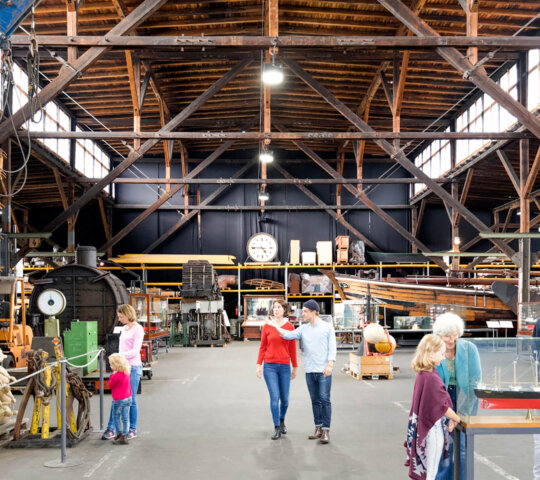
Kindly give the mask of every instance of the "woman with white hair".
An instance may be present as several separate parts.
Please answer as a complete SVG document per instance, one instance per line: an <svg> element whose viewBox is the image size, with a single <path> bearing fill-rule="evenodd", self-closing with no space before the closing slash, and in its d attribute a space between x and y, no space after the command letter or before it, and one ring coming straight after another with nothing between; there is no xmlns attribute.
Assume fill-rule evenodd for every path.
<svg viewBox="0 0 540 480"><path fill-rule="evenodd" d="M479 354L475 345L465 340L456 341L464 334L464 322L459 316L453 313L445 313L437 317L433 327L433 333L441 337L446 346L445 359L435 368L442 380L452 400L454 412L470 415L475 415L478 406L478 402L473 391L481 379L481 367ZM453 445L450 445L450 459L442 460L435 480L450 480L454 478L453 467ZM465 479L464 473L465 461L465 437L461 433L461 478Z"/></svg>

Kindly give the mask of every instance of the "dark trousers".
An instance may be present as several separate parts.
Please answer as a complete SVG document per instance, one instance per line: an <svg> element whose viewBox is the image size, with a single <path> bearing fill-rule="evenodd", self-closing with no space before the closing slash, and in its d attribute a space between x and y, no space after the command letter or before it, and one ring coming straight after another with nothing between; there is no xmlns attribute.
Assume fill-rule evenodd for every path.
<svg viewBox="0 0 540 480"><path fill-rule="evenodd" d="M330 395L332 380L332 376L324 377L323 373L306 373L306 381L311 399L315 426L320 426L326 430L330 429L331 415L331 404Z"/></svg>

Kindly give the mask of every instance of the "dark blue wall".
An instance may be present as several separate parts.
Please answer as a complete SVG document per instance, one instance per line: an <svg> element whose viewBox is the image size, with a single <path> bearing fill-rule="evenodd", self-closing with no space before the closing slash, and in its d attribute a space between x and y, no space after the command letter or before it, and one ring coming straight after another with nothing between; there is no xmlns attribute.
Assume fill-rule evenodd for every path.
<svg viewBox="0 0 540 480"><path fill-rule="evenodd" d="M262 220L259 211L228 212L203 211L201 217L201 235L199 239L196 217L180 229L151 253L194 253L234 255L239 263L246 260L245 245L250 236L261 231L271 233L279 242L278 260L284 263L287 259L290 239L299 239L303 251L314 251L317 241L334 240L335 236L348 233L344 227L323 211L267 211ZM383 251L408 252L408 242L369 210L352 210L345 215L345 219L372 241ZM155 212L115 246L115 254L141 252L180 219L180 215L174 210ZM152 190L143 185L116 184L116 202L122 204L150 204L160 197L155 185ZM270 205L313 205L312 201L294 185L269 185ZM217 205L257 205L257 185L232 185L212 204ZM409 185L378 185L369 192L368 196L378 204L394 204L407 205ZM291 163L282 165L292 175L299 178L328 178L327 174L315 166L310 166L307 172L305 163ZM203 176L207 178L229 178L243 165L217 162L205 170ZM313 185L308 188L327 204L336 204L336 185ZM114 230L118 231L139 215L143 210L116 210ZM149 177L165 177L164 165L143 163L136 166ZM388 165L366 164L364 168L365 178L378 177L387 169ZM408 229L410 214L408 210L389 210L389 214ZM214 185L201 185L201 201L219 187ZM342 204L355 204L352 194L343 189ZM354 177L356 173L353 164L348 164L344 173L344 177ZM175 195L169 202L175 205L183 205L183 195ZM282 178L270 165L268 172L268 178ZM257 178L256 166L246 173L246 178ZM171 177L181 176L179 166L173 166ZM402 171L396 171L391 176L402 177L408 176ZM195 194L195 186L191 186L190 194Z"/></svg>

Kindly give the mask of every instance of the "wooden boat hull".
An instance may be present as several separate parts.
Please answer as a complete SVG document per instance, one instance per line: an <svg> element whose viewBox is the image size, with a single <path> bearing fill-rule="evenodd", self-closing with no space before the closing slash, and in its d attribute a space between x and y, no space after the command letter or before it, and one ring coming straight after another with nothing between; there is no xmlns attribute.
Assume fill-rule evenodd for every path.
<svg viewBox="0 0 540 480"><path fill-rule="evenodd" d="M429 311L429 306L440 305L460 305L466 308L465 319L468 327L486 327L485 321L495 319L508 319L515 318L509 307L498 298L489 290L479 290L471 288L459 288L436 285L429 285L402 283L364 279L327 270L320 270L332 280L336 289L344 299L353 299L364 298L368 296L378 299L390 309L395 310L409 316L425 316Z"/></svg>

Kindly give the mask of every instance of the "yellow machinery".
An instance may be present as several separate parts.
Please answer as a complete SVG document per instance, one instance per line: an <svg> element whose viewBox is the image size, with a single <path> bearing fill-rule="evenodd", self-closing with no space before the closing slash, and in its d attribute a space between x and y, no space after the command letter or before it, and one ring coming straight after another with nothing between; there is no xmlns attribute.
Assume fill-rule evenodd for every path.
<svg viewBox="0 0 540 480"><path fill-rule="evenodd" d="M66 406L67 404L66 414L69 419L69 422L66 428L70 428L73 434L77 434L77 424L73 407L73 402L74 398L70 388L69 382L66 382ZM64 357L63 347L59 338L55 338L53 341L56 360L59 361ZM57 409L57 424L60 429L61 423L61 413L60 409L61 401L61 388L57 387L57 399L56 403ZM60 386L61 382L61 365L57 364L56 368L57 380L57 385Z"/></svg>
<svg viewBox="0 0 540 480"><path fill-rule="evenodd" d="M26 367L27 363L25 354L30 348L33 336L31 328L26 325L26 315L24 282L24 278L6 277L0 277L0 347L7 356L3 364L4 368L17 367ZM16 324L17 314L20 307L20 312L21 322ZM19 294L17 291L19 285Z"/></svg>

